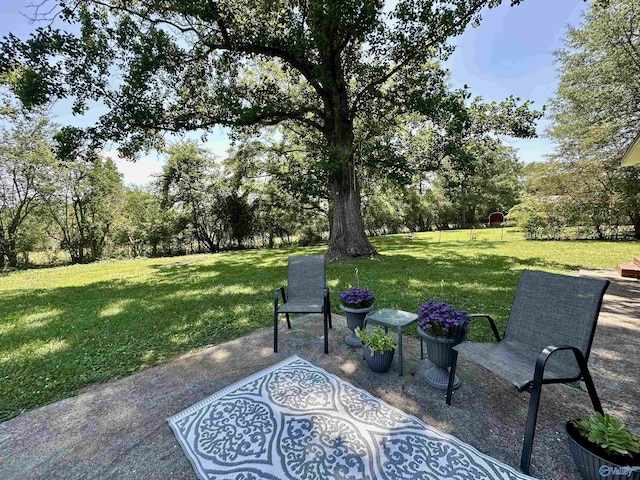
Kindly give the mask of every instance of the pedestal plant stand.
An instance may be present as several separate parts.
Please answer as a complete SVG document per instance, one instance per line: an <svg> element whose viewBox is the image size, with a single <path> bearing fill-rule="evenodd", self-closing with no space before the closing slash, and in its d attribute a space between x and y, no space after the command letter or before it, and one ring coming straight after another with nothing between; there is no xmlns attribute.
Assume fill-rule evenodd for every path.
<svg viewBox="0 0 640 480"><path fill-rule="evenodd" d="M340 292L339 295L341 302L340 308L345 312L348 327L352 332L345 337L345 343L350 346L356 348L362 348L362 343L354 332L356 328L364 329L364 320L368 312L372 310L375 295L366 289L351 288L351 290Z"/></svg>
<svg viewBox="0 0 640 480"><path fill-rule="evenodd" d="M455 338L435 337L418 327L418 331L421 337L421 343L424 341L426 345L427 357L434 366L430 368L424 373L425 381L436 389L447 390L449 378L449 370L452 360L452 347L461 342L456 342ZM462 384L456 375L453 388L456 389Z"/></svg>
<svg viewBox="0 0 640 480"><path fill-rule="evenodd" d="M373 305L366 308L359 308L361 309L347 307L343 305L339 305L344 312L347 322L347 327L351 330L350 334L344 337L345 343L350 346L356 348L362 348L362 341L356 336L355 331L356 328L364 329L364 320L366 316L373 308Z"/></svg>
<svg viewBox="0 0 640 480"><path fill-rule="evenodd" d="M421 337L421 358L424 358L423 342L426 343L427 356L434 366L425 372L424 377L427 383L437 389L448 390L449 372L453 359L453 347L463 341L468 330L470 317L467 312L455 309L452 305L431 299L419 308L419 323L418 332ZM455 376L453 388L458 388L460 384L460 379Z"/></svg>

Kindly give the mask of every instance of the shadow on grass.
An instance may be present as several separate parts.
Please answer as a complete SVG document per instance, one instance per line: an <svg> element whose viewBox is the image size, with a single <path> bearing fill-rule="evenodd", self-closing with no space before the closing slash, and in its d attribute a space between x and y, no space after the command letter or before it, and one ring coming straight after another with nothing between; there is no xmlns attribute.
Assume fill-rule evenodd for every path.
<svg viewBox="0 0 640 480"><path fill-rule="evenodd" d="M153 272L150 279L139 280L135 278L98 282L80 286L3 292L0 296L0 368L2 375L0 390L0 420L6 420L25 410L69 396L89 384L132 373L193 348L223 342L271 325L273 290L286 283L286 262L289 255L324 253L320 247L311 249L287 249L216 254L215 259L181 264L155 264L145 267ZM440 298L468 311L491 313L503 330L520 273L524 268L571 269L565 265L552 265L542 259L524 260L492 253L495 246L488 242L475 242L473 255L454 253L457 243L407 242L385 242L383 256L377 261L362 260L327 265L327 276L332 294L332 311L339 312L338 292L354 285L354 266L360 268L360 284L376 292L376 308L389 307L413 311L431 297ZM473 340L491 339L491 333L487 325L479 324L470 332Z"/></svg>

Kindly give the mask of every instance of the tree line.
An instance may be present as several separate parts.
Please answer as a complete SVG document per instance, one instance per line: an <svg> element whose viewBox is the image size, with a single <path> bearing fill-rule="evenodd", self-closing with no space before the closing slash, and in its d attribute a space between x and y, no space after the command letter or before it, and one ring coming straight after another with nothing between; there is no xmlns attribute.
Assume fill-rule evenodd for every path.
<svg viewBox="0 0 640 480"><path fill-rule="evenodd" d="M560 82L551 104L551 125L547 133L555 144L554 154L545 162L528 165L525 171L523 202L509 215L520 223L529 239L557 239L570 238L619 239L629 235L640 240L640 168L621 167L621 162L626 149L640 132L640 0L611 0L607 2L594 2L586 12L579 26L568 29L562 48L555 52Z"/></svg>
<svg viewBox="0 0 640 480"><path fill-rule="evenodd" d="M329 259L375 255L366 234L475 225L492 211L508 211L530 238L567 238L568 228L593 238L617 237L623 226L631 225L634 236L640 238L640 173L619 167L621 155L636 133L640 110L638 0L592 2L580 27L568 29L565 46L556 53L561 81L550 109L552 124L547 133L557 145L552 159L524 167L500 140L504 136L531 138L542 113L516 97L489 103L471 96L467 88L453 89L442 63L454 51L448 40L481 21L481 10L501 4L499 0L459 2L400 0L387 8L384 2L306 0L297 4L260 2L217 2L212 10L200 2L169 2L171 9L146 0L129 7L113 1L62 0L49 12L36 8L33 20L47 20L27 41L8 34L0 43L0 79L26 108L37 109L60 97L73 100L73 113L83 113L90 102L102 101L108 110L93 127L57 130L34 113L19 119L22 109L5 108L3 122L23 126L3 130L2 262L16 264L18 252L28 253L26 246L48 241L67 251L75 263L122 251L130 255L153 255L294 242L310 243L329 233ZM104 141L115 141L124 157L149 149L166 149L166 134L205 133L218 124L230 127L236 148L223 163L194 143L170 147L162 179L142 189L124 187L111 161L99 155ZM19 136L39 123L43 140L26 141ZM35 158L49 158L43 175L32 163ZM16 161L18 151L30 153Z"/></svg>
<svg viewBox="0 0 640 480"><path fill-rule="evenodd" d="M313 180L313 161L298 152L284 132L274 130L271 136L247 137L223 160L206 151L197 141L186 141L170 146L162 173L148 185L132 187L124 184L114 162L92 146L84 131L69 127L57 128L42 111L25 112L5 102L0 143L0 266L16 267L21 263L28 263L31 252L65 252L72 263L81 263L112 256L161 256L200 252L217 252L224 249L298 244L309 245L327 241L331 205ZM497 210L506 211L518 201L518 178L522 167L512 149L492 138L472 140L467 147L476 160L463 168L446 162L436 171L413 175L401 184L394 180L371 176L363 182L363 222L369 235L469 226L487 221L488 214Z"/></svg>
<svg viewBox="0 0 640 480"><path fill-rule="evenodd" d="M34 107L62 97L71 100L74 114L84 112L91 102L102 102L108 111L86 130L95 143L116 142L122 155L130 156L144 150L164 148L164 136L189 132L206 133L219 124L230 128L234 135L246 136L274 126L282 127L293 147L307 153L288 156L316 183L309 190L320 191L329 206L330 236L327 258L369 257L376 254L366 235L361 206L367 174L396 179L403 186L411 182L415 172L428 172L446 161L461 167L472 159L467 148L468 138L494 133L526 138L535 136L535 123L542 113L531 109L530 102L511 97L499 103L469 102L468 88L453 89L442 64L454 50L451 40L501 4L502 0L410 0L380 1L308 0L280 2L232 0L223 2L142 0L130 3L112 0L56 0L32 10L32 20L46 22L26 40L9 33L0 43L0 75L26 107ZM405 144L415 130L428 132L428 155L413 163Z"/></svg>

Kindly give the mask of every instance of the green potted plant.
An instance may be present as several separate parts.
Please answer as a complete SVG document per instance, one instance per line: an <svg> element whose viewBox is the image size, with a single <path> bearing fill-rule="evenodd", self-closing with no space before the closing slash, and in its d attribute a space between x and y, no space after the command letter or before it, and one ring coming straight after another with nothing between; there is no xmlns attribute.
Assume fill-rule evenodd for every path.
<svg viewBox="0 0 640 480"><path fill-rule="evenodd" d="M570 450L580 473L585 480L640 480L640 438L632 434L628 428L611 415L598 413L587 419L570 420L565 425L569 440Z"/></svg>
<svg viewBox="0 0 640 480"><path fill-rule="evenodd" d="M363 347L363 351L364 357L370 369L375 372L382 373L387 372L391 365L395 351L396 345L395 339L390 335L385 334L382 328L379 326L370 332L359 327L355 329L355 335L361 340Z"/></svg>
<svg viewBox="0 0 640 480"><path fill-rule="evenodd" d="M362 347L362 343L354 333L356 328L362 329L364 320L368 312L372 310L375 297L373 293L366 289L352 288L352 289L340 292L339 296L341 303L340 307L345 313L348 327L352 332L345 337L345 343L352 347L358 348Z"/></svg>
<svg viewBox="0 0 640 480"><path fill-rule="evenodd" d="M444 302L439 302L434 299L430 299L419 308L419 321L418 332L427 345L427 356L434 366L426 371L424 376L427 383L436 388L446 390L448 385L449 371L452 359L452 347L465 339L469 326L469 317L466 311L458 310L451 305ZM463 329L463 336L457 341L455 337L459 326ZM457 376L454 382L454 388L459 387L460 382Z"/></svg>

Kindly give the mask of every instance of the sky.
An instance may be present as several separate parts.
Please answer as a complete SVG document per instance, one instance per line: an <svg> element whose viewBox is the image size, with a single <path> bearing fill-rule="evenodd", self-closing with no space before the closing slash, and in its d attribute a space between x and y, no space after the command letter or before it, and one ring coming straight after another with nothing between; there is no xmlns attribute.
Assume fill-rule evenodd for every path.
<svg viewBox="0 0 640 480"><path fill-rule="evenodd" d="M467 29L464 34L452 40L457 49L444 65L451 71L451 80L454 87L468 86L473 96L481 96L487 101L502 101L510 95L533 101L536 108L545 105L554 94L558 81L552 52L561 47L568 25L577 26L588 4L580 0L525 0L521 5L510 7L510 2L505 0L504 4L497 8L485 11L480 27ZM108 150L107 155L114 158L126 184L145 184L161 171L165 158L158 154L144 155L134 163L118 158L116 150ZM27 6L32 0L0 0L0 37L12 33L24 39L35 28L22 13L29 13ZM517 149L519 158L526 163L542 160L553 151L553 144L542 135L549 123L547 119L542 119L538 124L539 139L504 139L508 144ZM96 119L95 109L85 119L70 116L69 102L58 102L53 109L56 124L84 126ZM231 144L224 129L216 128L208 137L207 148L216 155L223 156Z"/></svg>

